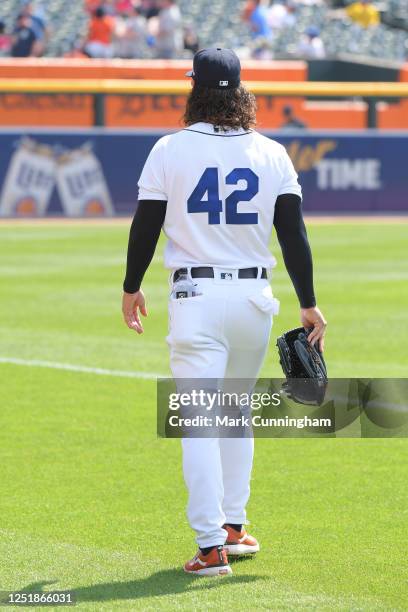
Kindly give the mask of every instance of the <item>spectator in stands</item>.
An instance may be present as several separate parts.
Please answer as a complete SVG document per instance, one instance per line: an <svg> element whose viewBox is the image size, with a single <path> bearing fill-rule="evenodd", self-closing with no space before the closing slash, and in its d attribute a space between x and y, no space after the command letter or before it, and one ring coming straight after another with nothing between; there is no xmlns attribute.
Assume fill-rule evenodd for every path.
<svg viewBox="0 0 408 612"><path fill-rule="evenodd" d="M373 26L377 26L380 22L380 17L378 9L372 5L371 0L360 0L349 5L346 9L346 13L351 20L363 28L368 28Z"/></svg>
<svg viewBox="0 0 408 612"><path fill-rule="evenodd" d="M142 13L146 18L148 20L159 15L160 9L159 4L159 0L141 0L140 4L140 8Z"/></svg>
<svg viewBox="0 0 408 612"><path fill-rule="evenodd" d="M297 55L303 58L308 59L320 59L324 58L326 54L323 41L320 37L320 30L315 26L309 26L306 30L299 43L297 49Z"/></svg>
<svg viewBox="0 0 408 612"><path fill-rule="evenodd" d="M35 29L32 24L31 18L26 13L22 13L17 17L16 26L12 35L11 57L22 57L39 56L43 47Z"/></svg>
<svg viewBox="0 0 408 612"><path fill-rule="evenodd" d="M24 2L21 11L21 13L31 18L33 28L37 29L37 32L39 36L45 32L46 26L46 19L44 6L42 4L38 4L34 5L32 1Z"/></svg>
<svg viewBox="0 0 408 612"><path fill-rule="evenodd" d="M95 11L97 8L101 6L101 0L85 0L85 7L88 12L92 15Z"/></svg>
<svg viewBox="0 0 408 612"><path fill-rule="evenodd" d="M268 21L268 10L266 6L266 0L255 0L255 4L254 9L250 15L249 20L251 30L253 38L269 38L271 35L271 30Z"/></svg>
<svg viewBox="0 0 408 612"><path fill-rule="evenodd" d="M247 0L241 15L242 20L248 22L250 21L250 18L255 8L255 0Z"/></svg>
<svg viewBox="0 0 408 612"><path fill-rule="evenodd" d="M117 13L115 0L102 0L102 1L99 7L103 9L106 16L110 16L112 17L116 15Z"/></svg>
<svg viewBox="0 0 408 612"><path fill-rule="evenodd" d="M112 57L113 53L112 40L114 29L114 22L111 16L105 14L105 8L99 7L93 13L89 26L87 41L84 47L85 54L93 58L107 58Z"/></svg>
<svg viewBox="0 0 408 612"><path fill-rule="evenodd" d="M188 26L184 28L184 49L190 51L194 55L199 49L199 40L196 32L192 26Z"/></svg>
<svg viewBox="0 0 408 612"><path fill-rule="evenodd" d="M116 0L115 8L116 12L117 15L126 14L124 15L131 13L134 8L137 8L131 0Z"/></svg>
<svg viewBox="0 0 408 612"><path fill-rule="evenodd" d="M295 26L296 20L296 5L293 0L289 0L286 2L283 0L276 0L269 9L268 14L268 22L273 32L276 29L282 29Z"/></svg>
<svg viewBox="0 0 408 612"><path fill-rule="evenodd" d="M36 45L36 51L37 55L41 55L44 52L49 34L47 27L46 14L45 9L42 3L34 3L30 1L25 1L23 5L21 13L25 15L30 19L31 27L34 31L37 40Z"/></svg>
<svg viewBox="0 0 408 612"><path fill-rule="evenodd" d="M156 45L157 57L168 59L175 57L183 50L183 33L181 13L179 8L174 0L162 0L160 6L161 9L158 18L158 27Z"/></svg>
<svg viewBox="0 0 408 612"><path fill-rule="evenodd" d="M12 42L11 36L6 33L5 27L5 23L1 20L0 21L0 55L4 55L8 53L9 52L11 48Z"/></svg>
<svg viewBox="0 0 408 612"><path fill-rule="evenodd" d="M296 117L292 106L288 104L283 107L282 112L284 119L284 121L281 126L281 129L294 129L292 128L304 129L307 127L306 124Z"/></svg>
<svg viewBox="0 0 408 612"><path fill-rule="evenodd" d="M114 52L115 57L128 58L138 58L143 57L146 46L147 29L146 28L146 18L141 14L140 9L131 6L131 9L124 13L116 19L115 31Z"/></svg>
<svg viewBox="0 0 408 612"><path fill-rule="evenodd" d="M286 17L284 21L284 27L294 27L296 23L297 19L297 5L295 1L293 0L288 0L287 5L287 13Z"/></svg>

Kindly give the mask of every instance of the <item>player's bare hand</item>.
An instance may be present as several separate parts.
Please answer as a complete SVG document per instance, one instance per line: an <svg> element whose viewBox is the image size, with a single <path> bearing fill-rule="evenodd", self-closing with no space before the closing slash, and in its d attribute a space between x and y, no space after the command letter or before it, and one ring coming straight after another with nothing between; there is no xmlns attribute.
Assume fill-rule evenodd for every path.
<svg viewBox="0 0 408 612"><path fill-rule="evenodd" d="M327 323L319 308L315 307L309 308L301 308L301 324L307 329L313 328L312 332L309 334L308 338L309 342L313 345L317 342L321 352L324 350L324 339Z"/></svg>
<svg viewBox="0 0 408 612"><path fill-rule="evenodd" d="M122 300L122 311L125 322L129 329L133 329L139 334L143 333L143 326L140 319L139 312L145 317L147 317L147 312L144 295L142 289L137 292L132 294L124 292Z"/></svg>

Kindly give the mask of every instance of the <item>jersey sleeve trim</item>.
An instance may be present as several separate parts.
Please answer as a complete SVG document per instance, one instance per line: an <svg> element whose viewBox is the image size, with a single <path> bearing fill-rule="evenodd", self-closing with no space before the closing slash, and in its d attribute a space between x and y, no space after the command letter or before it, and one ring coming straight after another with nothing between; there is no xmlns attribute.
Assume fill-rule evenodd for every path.
<svg viewBox="0 0 408 612"><path fill-rule="evenodd" d="M162 192L156 190L145 188L146 187L139 186L138 199L138 201L143 200L154 200L167 202L168 200L167 195Z"/></svg>
<svg viewBox="0 0 408 612"><path fill-rule="evenodd" d="M300 185L298 184L294 184L289 186L287 185L283 186L278 192L278 196L285 195L294 195L299 196L302 200L302 190Z"/></svg>

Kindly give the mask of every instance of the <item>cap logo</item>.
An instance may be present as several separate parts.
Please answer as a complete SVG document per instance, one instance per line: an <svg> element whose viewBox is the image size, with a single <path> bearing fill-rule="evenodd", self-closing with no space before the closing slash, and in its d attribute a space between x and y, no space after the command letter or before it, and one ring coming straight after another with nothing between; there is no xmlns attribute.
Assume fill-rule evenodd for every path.
<svg viewBox="0 0 408 612"><path fill-rule="evenodd" d="M223 81L219 81L219 86L226 87L224 86L228 86L229 81L221 80Z"/></svg>

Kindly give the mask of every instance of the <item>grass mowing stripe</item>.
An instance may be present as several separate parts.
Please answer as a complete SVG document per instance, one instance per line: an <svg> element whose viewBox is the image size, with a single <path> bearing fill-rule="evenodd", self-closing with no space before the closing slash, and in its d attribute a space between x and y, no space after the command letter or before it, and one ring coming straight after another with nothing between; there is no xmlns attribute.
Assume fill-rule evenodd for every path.
<svg viewBox="0 0 408 612"><path fill-rule="evenodd" d="M136 371L128 371L114 370L84 366L76 364L61 363L38 360L28 360L10 357L0 357L0 363L10 364L29 367L40 367L77 372L106 376L129 378L140 378L150 380L154 380L158 378L165 378L164 374Z"/></svg>

